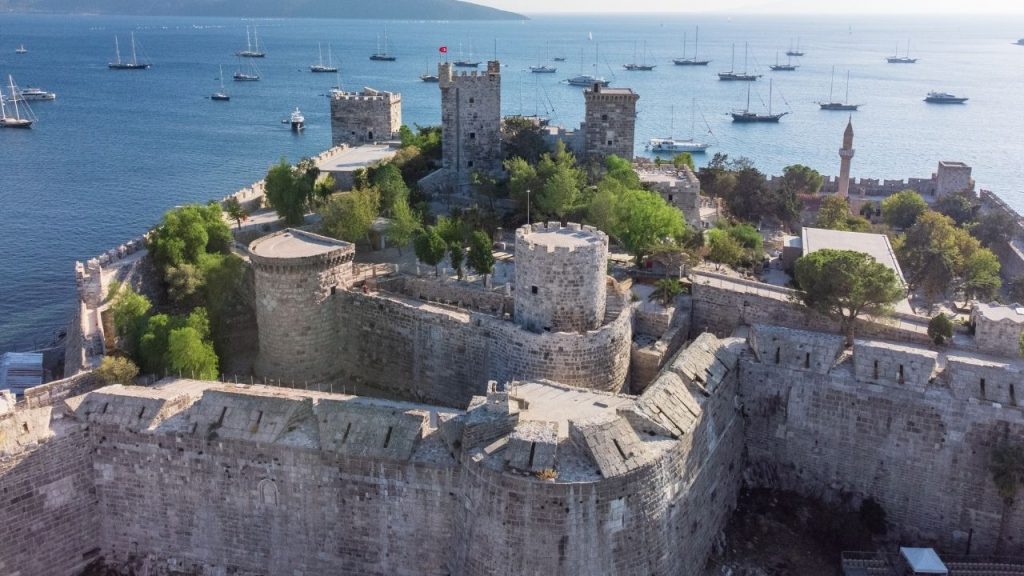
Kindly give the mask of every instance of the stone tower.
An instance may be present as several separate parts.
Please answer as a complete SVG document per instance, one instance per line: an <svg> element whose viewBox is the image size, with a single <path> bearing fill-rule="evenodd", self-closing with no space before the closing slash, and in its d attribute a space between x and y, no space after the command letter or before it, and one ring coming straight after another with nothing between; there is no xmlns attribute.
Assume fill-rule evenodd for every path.
<svg viewBox="0 0 1024 576"><path fill-rule="evenodd" d="M294 229L287 229L256 240L250 245L250 255L255 281L256 311L259 339L259 357L255 368L257 376L281 380L286 383L323 382L332 375L336 346L328 303L336 292L348 288L353 280L354 245L345 242Z"/></svg>
<svg viewBox="0 0 1024 576"><path fill-rule="evenodd" d="M564 227L556 221L523 226L516 231L515 258L515 320L521 326L530 331L571 332L582 332L595 329L603 324L606 309L608 237L602 232L592 227L571 223Z"/></svg>
<svg viewBox="0 0 1024 576"><path fill-rule="evenodd" d="M636 103L640 96L628 88L608 88L595 84L592 88L585 90L585 118L583 126L585 156L589 159L597 159L613 154L631 161L634 157L634 147L636 112Z"/></svg>
<svg viewBox="0 0 1024 576"><path fill-rule="evenodd" d="M330 102L332 145L337 146L344 144L352 146L388 140L397 136L402 122L401 109L401 94L379 91L365 87L362 92L347 92L333 93Z"/></svg>
<svg viewBox="0 0 1024 576"><path fill-rule="evenodd" d="M439 63L439 84L441 92L443 166L453 187L460 189L468 185L473 172L495 173L501 169L501 85L500 62L488 61L486 72L455 73L451 63Z"/></svg>
<svg viewBox="0 0 1024 576"><path fill-rule="evenodd" d="M843 140L843 146L839 151L839 155L841 159L841 166L837 194L840 197L845 199L849 197L850 175L851 162L855 152L853 145L853 140L854 134L852 126L852 117L851 117L845 130Z"/></svg>

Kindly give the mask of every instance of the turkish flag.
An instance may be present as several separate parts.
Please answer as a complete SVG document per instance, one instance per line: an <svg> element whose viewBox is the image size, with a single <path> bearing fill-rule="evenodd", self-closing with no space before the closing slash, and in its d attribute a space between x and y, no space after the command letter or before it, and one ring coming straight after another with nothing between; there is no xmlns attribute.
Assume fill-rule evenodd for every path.
<svg viewBox="0 0 1024 576"><path fill-rule="evenodd" d="M439 48L439 52L443 54L446 54L448 50L447 46L442 46L440 47Z"/></svg>

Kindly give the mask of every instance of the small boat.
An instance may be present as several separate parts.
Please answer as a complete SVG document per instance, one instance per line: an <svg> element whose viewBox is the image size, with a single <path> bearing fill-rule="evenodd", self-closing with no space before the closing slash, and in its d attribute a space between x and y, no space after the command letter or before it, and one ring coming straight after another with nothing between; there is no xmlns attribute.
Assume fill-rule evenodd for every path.
<svg viewBox="0 0 1024 576"><path fill-rule="evenodd" d="M948 104L964 104L968 99L967 97L960 97L944 92L937 92L933 91L928 93L924 101L929 103Z"/></svg>
<svg viewBox="0 0 1024 576"><path fill-rule="evenodd" d="M646 41L644 44L644 49L641 63L637 63L636 56L637 49L636 42L634 42L634 55L632 63L624 64L622 67L628 71L653 71L656 65L648 65L646 62Z"/></svg>
<svg viewBox="0 0 1024 576"><path fill-rule="evenodd" d="M539 74L554 73L558 72L556 67L544 65L538 65L534 66L530 66L529 69L531 73Z"/></svg>
<svg viewBox="0 0 1024 576"><path fill-rule="evenodd" d="M690 138L683 140L677 140L671 136L664 138L651 138L647 147L648 150L655 153L680 153L684 152L693 153L704 153L711 144L694 140L695 114L696 107L694 98L692 107L691 124L691 131ZM674 107L672 110L670 129L674 126Z"/></svg>
<svg viewBox="0 0 1024 576"><path fill-rule="evenodd" d="M787 56L787 64L779 64L778 53L777 51L776 56L776 62L774 65L770 65L769 68L773 71L795 71L798 67L798 65L793 65Z"/></svg>
<svg viewBox="0 0 1024 576"><path fill-rule="evenodd" d="M693 57L687 58L685 57L686 43L686 34L684 31L684 51L683 49L684 54L682 58L673 59L674 65L685 66L705 66L709 64L710 60L701 60L697 58L697 49L699 38L699 27L695 27L695 45Z"/></svg>
<svg viewBox="0 0 1024 576"><path fill-rule="evenodd" d="M289 123L293 132L299 132L304 130L304 117L297 107L291 114L289 119Z"/></svg>
<svg viewBox="0 0 1024 576"><path fill-rule="evenodd" d="M211 100L218 101L230 101L230 96L225 90L223 80L223 71L221 65L219 78L220 82L220 90L213 93L210 97Z"/></svg>
<svg viewBox="0 0 1024 576"><path fill-rule="evenodd" d="M14 109L14 116L8 115L6 107L4 104L4 97L0 89L0 128L19 128L26 129L31 128L33 121L31 118L31 111L26 105L26 117L22 116L21 111L18 105L18 101L15 97L17 90L13 81L13 77L9 75L10 99Z"/></svg>
<svg viewBox="0 0 1024 576"><path fill-rule="evenodd" d="M749 110L750 98L750 88L748 85L747 104L745 109L741 111L734 111L730 113L734 122L739 123L778 123L782 117L788 114L787 112L772 114L772 84L770 80L768 114L757 114Z"/></svg>
<svg viewBox="0 0 1024 576"><path fill-rule="evenodd" d="M468 59L463 56L462 47L460 42L459 53L459 59L454 61L453 64L455 67L470 68L475 68L479 66L481 62L478 60L473 60L473 50L471 44L470 57Z"/></svg>
<svg viewBox="0 0 1024 576"><path fill-rule="evenodd" d="M911 64L916 63L918 59L909 57L909 39L908 41L906 54L903 56L899 56L898 44L897 46L896 53L892 56L886 58L888 63L901 64Z"/></svg>
<svg viewBox="0 0 1024 576"><path fill-rule="evenodd" d="M421 81L428 83L439 83L439 76L431 73L431 70L429 64L429 59L425 63L426 67L425 72L422 74L420 76Z"/></svg>
<svg viewBox="0 0 1024 576"><path fill-rule="evenodd" d="M236 52L236 56L248 58L264 58L266 53L260 50L257 32L255 26L252 27L252 35L247 25L246 29L247 41L247 45L246 49Z"/></svg>
<svg viewBox="0 0 1024 576"><path fill-rule="evenodd" d="M848 104L849 86L849 70L847 74L846 93L846 99L842 102L837 102L832 99L834 80L834 66L832 72L832 78L830 82L830 92L828 102L819 102L820 110L841 111L855 111L859 109L860 104Z"/></svg>
<svg viewBox="0 0 1024 576"><path fill-rule="evenodd" d="M566 61L566 57L555 57L552 59L556 62L564 62Z"/></svg>
<svg viewBox="0 0 1024 576"><path fill-rule="evenodd" d="M565 80L570 86L591 87L597 84L603 87L607 87L610 82L602 78L587 74L582 74Z"/></svg>
<svg viewBox="0 0 1024 576"><path fill-rule="evenodd" d="M136 44L134 34L132 31L131 36L132 57L130 62L122 62L119 47L118 39L115 35L115 52L116 58L115 62L108 63L108 68L115 70L142 70L149 69L151 65L148 63L138 62L136 52Z"/></svg>
<svg viewBox="0 0 1024 576"><path fill-rule="evenodd" d="M787 50L786 55L792 57L801 57L806 54L800 50L800 39L798 36L795 50L792 46L792 42L789 50Z"/></svg>
<svg viewBox="0 0 1024 576"><path fill-rule="evenodd" d="M24 47L23 43L22 45L18 45L20 46L14 51L18 54L24 54L28 53L28 50Z"/></svg>
<svg viewBox="0 0 1024 576"><path fill-rule="evenodd" d="M318 43L319 60L318 64L310 65L310 71L314 73L334 73L338 72L338 68L333 65L331 46L329 43L328 56L328 62L325 66L322 56L322 46Z"/></svg>
<svg viewBox="0 0 1024 576"><path fill-rule="evenodd" d="M388 39L387 30L385 27L383 46L383 50L381 50L381 39L379 34L377 38L377 49L375 53L371 55L369 59L372 61L381 61L390 62L395 61L398 59L388 52Z"/></svg>
<svg viewBox="0 0 1024 576"><path fill-rule="evenodd" d="M745 43L744 60L744 70L741 74L734 71L735 50L735 44L732 45L732 62L730 71L717 73L720 81L756 81L761 75L748 74L747 70L747 46Z"/></svg>
<svg viewBox="0 0 1024 576"><path fill-rule="evenodd" d="M52 92L49 92L37 87L25 87L17 91L14 96L14 101L51 101L56 99L56 94Z"/></svg>

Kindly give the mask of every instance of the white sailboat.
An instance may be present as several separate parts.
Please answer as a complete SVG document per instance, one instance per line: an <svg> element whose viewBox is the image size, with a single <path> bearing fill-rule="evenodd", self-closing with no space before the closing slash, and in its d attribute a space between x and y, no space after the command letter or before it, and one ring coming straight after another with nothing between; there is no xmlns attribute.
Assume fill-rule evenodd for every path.
<svg viewBox="0 0 1024 576"><path fill-rule="evenodd" d="M396 61L397 58L389 53L389 49L387 29L385 26L384 34L383 50L381 50L380 37L378 34L377 43L377 49L375 53L371 55L369 59L373 61L384 61L389 62Z"/></svg>
<svg viewBox="0 0 1024 576"><path fill-rule="evenodd" d="M252 28L252 32L251 37L249 27L247 25L246 29L247 41L247 49L236 52L236 56L250 58L265 58L265 52L261 51L259 47L259 41L255 25Z"/></svg>
<svg viewBox="0 0 1024 576"><path fill-rule="evenodd" d="M230 95L226 91L224 86L223 77L223 69L220 65L220 72L219 76L220 84L220 90L212 94L210 98L215 101L230 101Z"/></svg>
<svg viewBox="0 0 1024 576"><path fill-rule="evenodd" d="M243 71L241 64L241 56L239 59L239 68L233 76L234 81L243 82L251 82L260 80L260 76L259 71L254 62L250 60L249 62L248 71Z"/></svg>
<svg viewBox="0 0 1024 576"><path fill-rule="evenodd" d="M701 142L694 140L695 126L695 120L696 104L693 98L691 112L691 129L690 138L683 140L676 139L671 135L665 138L651 138L648 145L649 150L656 153L679 153L683 152L694 153L704 153L711 144L709 143ZM670 129L674 126L674 107L672 111Z"/></svg>
<svg viewBox="0 0 1024 576"><path fill-rule="evenodd" d="M30 109L26 103L22 104L26 110L26 114L23 118L17 99L15 98L16 90L13 77L9 75L10 101L13 106L14 113L13 116L9 115L4 101L4 97L0 89L0 128L19 128L26 129L31 127L33 123Z"/></svg>

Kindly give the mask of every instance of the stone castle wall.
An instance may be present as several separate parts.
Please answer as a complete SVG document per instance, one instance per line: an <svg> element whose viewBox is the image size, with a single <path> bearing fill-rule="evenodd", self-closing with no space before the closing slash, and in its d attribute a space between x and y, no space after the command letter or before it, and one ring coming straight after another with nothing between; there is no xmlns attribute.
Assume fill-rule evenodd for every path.
<svg viewBox="0 0 1024 576"><path fill-rule="evenodd" d="M973 552L995 553L1002 521L1004 534L1011 536L1002 552L1008 554L1024 552L1024 507L1005 508L990 475L991 449L1002 440L1024 442L1024 414L1019 407L960 397L976 394L979 368L956 361L947 362L944 373L927 380L908 371L901 383L896 366L916 362L921 366L935 365L931 351L881 342L859 342L852 355L825 373L787 364L777 365L749 354L740 359L741 395L746 422L749 478L756 484L792 489L805 494L838 499L852 497L853 504L871 496L884 507L890 526L897 527L899 541L936 546L957 554L964 550L968 533L973 530ZM861 376L866 370L869 379L876 359L885 376L865 381Z"/></svg>
<svg viewBox="0 0 1024 576"><path fill-rule="evenodd" d="M332 146L346 145L355 146L387 140L396 137L402 124L401 97L398 93L380 92L367 88L361 93L344 93L330 97L330 110L332 141Z"/></svg>
<svg viewBox="0 0 1024 576"><path fill-rule="evenodd" d="M452 186L459 187L467 185L474 170L486 173L494 172L501 169L501 77L500 64L496 61L489 61L485 72L456 72L450 63L439 63L439 85L441 93L443 167L446 171Z"/></svg>
<svg viewBox="0 0 1024 576"><path fill-rule="evenodd" d="M584 331L596 329L604 322L607 294L607 278L608 240L607 235L593 227L573 224L563 228L557 221L523 226L516 231L515 265L515 315L517 324L531 331ZM559 242L564 237L572 238L576 243L569 245Z"/></svg>

